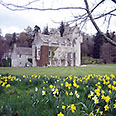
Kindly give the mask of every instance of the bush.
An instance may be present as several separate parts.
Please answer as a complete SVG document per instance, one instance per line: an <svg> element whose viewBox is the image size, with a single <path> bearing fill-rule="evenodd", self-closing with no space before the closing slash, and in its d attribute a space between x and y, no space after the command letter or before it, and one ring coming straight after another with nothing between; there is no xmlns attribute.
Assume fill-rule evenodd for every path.
<svg viewBox="0 0 116 116"><path fill-rule="evenodd" d="M2 65L3 67L7 67L7 63L6 59L2 59Z"/></svg>
<svg viewBox="0 0 116 116"><path fill-rule="evenodd" d="M85 56L87 57L82 57L82 64L101 64L102 60L101 59L97 59L90 57Z"/></svg>
<svg viewBox="0 0 116 116"><path fill-rule="evenodd" d="M11 58L5 59L6 58L2 59L2 66L5 67L11 67Z"/></svg>
<svg viewBox="0 0 116 116"><path fill-rule="evenodd" d="M32 58L28 58L28 60L31 64L32 62Z"/></svg>
<svg viewBox="0 0 116 116"><path fill-rule="evenodd" d="M116 57L114 58L113 58L112 62L115 63L116 63Z"/></svg>

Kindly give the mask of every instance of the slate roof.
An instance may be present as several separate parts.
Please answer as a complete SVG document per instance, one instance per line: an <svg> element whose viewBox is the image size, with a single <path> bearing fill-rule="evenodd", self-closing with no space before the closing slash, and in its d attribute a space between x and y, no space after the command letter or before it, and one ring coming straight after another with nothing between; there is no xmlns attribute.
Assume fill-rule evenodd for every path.
<svg viewBox="0 0 116 116"><path fill-rule="evenodd" d="M32 48L24 47L17 47L16 49L15 47L15 51L17 54L26 55L32 55Z"/></svg>
<svg viewBox="0 0 116 116"><path fill-rule="evenodd" d="M78 26L69 27L69 25L65 25L65 30L63 36L64 37L61 37L58 29L53 29L52 33L51 31L49 35L41 34L43 33L38 33L37 40L34 40L34 43L38 43L36 42L41 40L44 42L42 43L49 44L47 43L51 42L51 44L59 45L60 44L65 45L66 42L70 47L72 39L72 34L74 31L74 29Z"/></svg>

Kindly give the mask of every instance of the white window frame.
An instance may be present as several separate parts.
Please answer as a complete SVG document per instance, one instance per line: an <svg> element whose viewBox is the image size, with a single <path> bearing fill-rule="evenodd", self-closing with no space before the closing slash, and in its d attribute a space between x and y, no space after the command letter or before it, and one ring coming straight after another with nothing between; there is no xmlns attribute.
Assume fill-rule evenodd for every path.
<svg viewBox="0 0 116 116"><path fill-rule="evenodd" d="M40 49L37 49L37 58L39 61L41 53Z"/></svg>

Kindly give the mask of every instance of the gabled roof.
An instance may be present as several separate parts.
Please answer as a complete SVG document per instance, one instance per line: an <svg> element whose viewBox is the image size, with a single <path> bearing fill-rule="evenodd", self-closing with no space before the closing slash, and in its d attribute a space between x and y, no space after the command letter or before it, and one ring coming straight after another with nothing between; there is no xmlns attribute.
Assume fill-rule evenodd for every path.
<svg viewBox="0 0 116 116"><path fill-rule="evenodd" d="M32 55L32 48L24 47L17 47L14 49L17 54L26 55Z"/></svg>
<svg viewBox="0 0 116 116"><path fill-rule="evenodd" d="M60 35L60 33L57 33L60 31L57 29L53 30L52 33L51 33L48 35L47 35L40 33L36 33L38 34L34 36L36 36L34 40L34 43L37 44L37 42L43 41L42 42L46 44L52 43L51 44L59 45L60 44L65 45L65 43L69 45L71 45L69 44L73 41L72 38L73 40L72 36L75 29L76 28L78 28L77 25L70 27L68 26L70 25L65 25L65 30L62 38Z"/></svg>

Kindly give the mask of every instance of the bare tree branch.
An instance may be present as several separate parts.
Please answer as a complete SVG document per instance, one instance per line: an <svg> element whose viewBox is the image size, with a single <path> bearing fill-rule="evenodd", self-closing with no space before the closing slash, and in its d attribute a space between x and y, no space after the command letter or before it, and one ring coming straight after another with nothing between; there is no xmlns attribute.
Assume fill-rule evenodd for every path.
<svg viewBox="0 0 116 116"><path fill-rule="evenodd" d="M110 25L110 21L112 17L112 14L109 18L108 22L107 31Z"/></svg>
<svg viewBox="0 0 116 116"><path fill-rule="evenodd" d="M97 31L106 39L111 43L116 46L116 42L113 41L104 34L102 32L96 23L95 20L100 18L105 17L105 18L109 15L110 17L115 16L116 16L115 12L116 10L116 8L112 10L105 13L100 14L100 16L94 17L92 15L93 11L105 1L106 0L102 0L98 3L94 7L91 11L89 8L88 2L89 1L85 0L84 1L86 8L82 7L65 7L51 8L52 7L48 8L32 7L28 6L39 1L41 0L34 0L24 5L17 5L10 3L6 3L2 0L0 0L0 4L9 9L13 11L29 10L33 10L46 11L52 11L67 10L71 10L69 9L75 10L82 9L80 10L84 10L87 12L83 14L78 16L74 17L76 19L72 20L72 22L77 21L79 21L79 24L82 24L82 22L84 26L85 23L83 23L89 20L90 20L94 26ZM108 24L108 28L110 23L111 18L109 18ZM116 0L110 0L113 2L116 4ZM89 19L88 18L89 16Z"/></svg>
<svg viewBox="0 0 116 116"><path fill-rule="evenodd" d="M114 9L104 14L102 14L99 16L93 19L98 19L103 17L107 15L111 15L116 16L116 14L112 14L112 12L116 11L116 9Z"/></svg>
<svg viewBox="0 0 116 116"><path fill-rule="evenodd" d="M91 11L91 13L101 4L106 0L101 0ZM83 13L85 14L78 16L73 17L76 18L79 20L79 16L80 18L87 17L88 17L87 13ZM100 18L99 16L98 18ZM96 19L97 19L97 18L96 17Z"/></svg>
<svg viewBox="0 0 116 116"><path fill-rule="evenodd" d="M21 10L19 11L24 10L33 10L46 11L53 11L64 10L68 9L66 10L70 9L68 10L73 9L71 10L75 9L74 10L78 9L85 10L85 8L81 7L66 7L52 8L42 8L32 7L28 7L28 5L33 4L31 3L36 2L39 0L34 0L34 1L27 3L29 4L24 5L20 5L10 4L12 3L9 4L2 1L0 3L1 4L5 7L13 11L17 11ZM13 7L13 8L12 9L12 7Z"/></svg>
<svg viewBox="0 0 116 116"><path fill-rule="evenodd" d="M109 38L104 34L103 33L98 26L94 20L89 9L89 6L87 0L84 0L86 8L86 10L91 21L95 28L98 32L99 33L109 42L113 45L116 46L116 42L112 40Z"/></svg>
<svg viewBox="0 0 116 116"><path fill-rule="evenodd" d="M116 0L112 0L115 4L116 4Z"/></svg>
<svg viewBox="0 0 116 116"><path fill-rule="evenodd" d="M91 11L91 13L101 4L106 0L101 0Z"/></svg>

